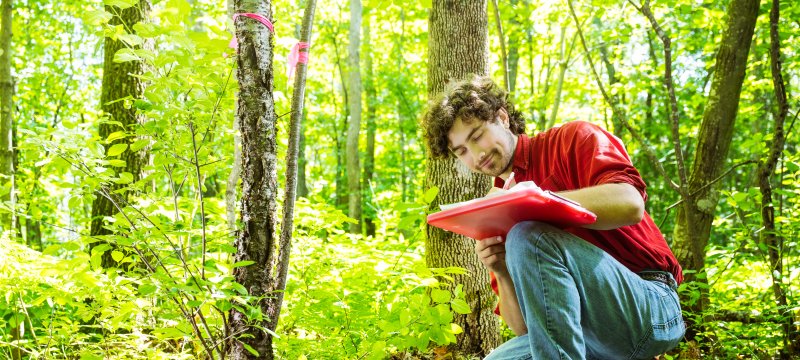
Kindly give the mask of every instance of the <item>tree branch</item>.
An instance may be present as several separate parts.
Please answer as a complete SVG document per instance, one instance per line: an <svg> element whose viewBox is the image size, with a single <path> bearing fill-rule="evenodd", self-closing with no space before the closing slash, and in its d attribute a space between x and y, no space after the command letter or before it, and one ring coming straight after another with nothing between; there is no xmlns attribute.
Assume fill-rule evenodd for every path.
<svg viewBox="0 0 800 360"><path fill-rule="evenodd" d="M684 157L680 139L679 123L679 113L672 71L672 63L671 42L670 38L656 20L649 6L649 0L645 0L641 7L637 7L632 0L628 0L630 4L639 10L650 22L652 27L664 45L665 64L664 83L668 91L669 99L669 109L671 124L673 148L675 152L680 182L679 187L679 192L683 198L688 196L688 179L685 167Z"/></svg>
<svg viewBox="0 0 800 360"><path fill-rule="evenodd" d="M596 70L583 34L579 19L576 14L571 0L566 0L573 18L588 62L596 82L604 98L611 108L614 116L620 121L631 134L641 145L643 150L658 172L665 180L668 185L680 194L681 192L681 187L671 180L663 166L656 155L653 149L647 144L639 133L621 113L617 106L611 99L606 91Z"/></svg>

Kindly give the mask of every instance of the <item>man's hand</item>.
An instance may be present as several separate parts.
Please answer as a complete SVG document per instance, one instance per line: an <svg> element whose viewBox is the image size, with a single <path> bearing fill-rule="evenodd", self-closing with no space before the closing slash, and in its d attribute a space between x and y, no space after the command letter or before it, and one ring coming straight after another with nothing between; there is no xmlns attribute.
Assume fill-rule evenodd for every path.
<svg viewBox="0 0 800 360"><path fill-rule="evenodd" d="M481 261L488 270L499 275L506 275L508 271L505 262L505 244L502 237L496 236L477 241L476 240L475 251Z"/></svg>

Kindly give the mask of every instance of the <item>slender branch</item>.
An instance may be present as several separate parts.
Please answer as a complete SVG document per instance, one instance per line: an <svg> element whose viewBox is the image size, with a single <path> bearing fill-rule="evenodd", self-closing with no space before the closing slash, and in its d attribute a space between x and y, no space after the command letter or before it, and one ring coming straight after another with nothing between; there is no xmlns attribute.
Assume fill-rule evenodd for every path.
<svg viewBox="0 0 800 360"><path fill-rule="evenodd" d="M702 191L721 180L729 174L734 170L739 167L745 165L758 163L758 160L747 160L735 165L730 168L725 172L716 178L697 189L693 192L689 194L689 198L693 197ZM683 203L687 198L684 198L666 208L665 210L668 211L678 205Z"/></svg>
<svg viewBox="0 0 800 360"><path fill-rule="evenodd" d="M195 137L196 134L193 123L189 121L188 125L192 139L194 161L193 163L195 168L198 185L197 192L199 196L201 212L202 240L202 257L200 271L201 275L201 279L205 280L205 273L204 271L205 267L206 255L207 239L206 234L206 222L204 204L204 197L202 188L203 186L203 180L200 169L198 155L198 150Z"/></svg>
<svg viewBox="0 0 800 360"><path fill-rule="evenodd" d="M501 49L501 61L502 63L504 82L506 92L510 91L510 78L508 66L508 60L505 41L504 35L499 8L497 0L492 0L492 2L494 9L495 20Z"/></svg>
<svg viewBox="0 0 800 360"><path fill-rule="evenodd" d="M299 61L296 66L296 76L294 80L294 89L292 98L289 143L286 158L287 165L286 170L286 183L282 225L279 243L280 256L278 262L276 272L278 276L275 287L276 295L272 300L275 311L275 316L269 324L270 330L274 331L277 327L286 286L291 249L295 203L296 199L299 143L303 113L307 65ZM310 45L313 21L315 10L316 0L309 0L305 11L301 31L300 41L309 44L308 48L299 51L306 50L306 54L310 55L311 46Z"/></svg>
<svg viewBox="0 0 800 360"><path fill-rule="evenodd" d="M680 129L679 110L675 90L674 81L672 71L672 63L671 40L670 38L656 20L649 6L649 0L645 0L641 7L637 7L632 0L627 0L650 21L652 27L664 45L665 64L664 83L668 91L669 99L669 109L671 124L673 148L675 152L680 182L680 188L679 193L685 198L688 194L688 179L684 159L683 149L681 145L679 127Z"/></svg>
<svg viewBox="0 0 800 360"><path fill-rule="evenodd" d="M596 82L604 98L611 108L613 113L632 135L641 145L647 156L668 185L674 190L681 194L681 187L673 181L668 175L661 162L656 155L653 149L647 144L639 133L621 113L606 91L596 70L595 65L592 59L578 18L576 14L571 0L566 0L573 18L588 62Z"/></svg>

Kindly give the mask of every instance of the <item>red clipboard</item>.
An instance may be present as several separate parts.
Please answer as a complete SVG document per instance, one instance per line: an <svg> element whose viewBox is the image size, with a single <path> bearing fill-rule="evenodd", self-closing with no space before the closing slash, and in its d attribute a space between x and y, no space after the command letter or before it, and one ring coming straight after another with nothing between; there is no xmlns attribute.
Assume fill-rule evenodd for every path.
<svg viewBox="0 0 800 360"><path fill-rule="evenodd" d="M428 215L427 220L428 224L478 240L495 236L505 236L516 223L523 221L532 220L546 222L562 228L590 224L596 222L596 215L588 210L573 202L548 191L544 191L538 188L526 188L521 190L511 191L504 194L477 199L467 204Z"/></svg>

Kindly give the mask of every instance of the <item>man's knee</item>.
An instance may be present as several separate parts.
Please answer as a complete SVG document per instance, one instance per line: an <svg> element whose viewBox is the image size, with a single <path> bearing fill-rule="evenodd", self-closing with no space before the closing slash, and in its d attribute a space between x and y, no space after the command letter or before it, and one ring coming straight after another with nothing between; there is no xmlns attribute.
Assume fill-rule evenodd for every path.
<svg viewBox="0 0 800 360"><path fill-rule="evenodd" d="M530 248L535 248L539 246L545 233L551 233L561 231L556 228L546 223L535 221L526 221L517 223L513 226L506 236L505 246L506 254L506 262L513 267L517 260L524 261L527 253L529 253Z"/></svg>
<svg viewBox="0 0 800 360"><path fill-rule="evenodd" d="M540 237L543 233L557 231L561 231L551 225L543 222L533 221L524 221L518 223L513 226L506 236L506 249L511 248L527 244Z"/></svg>

